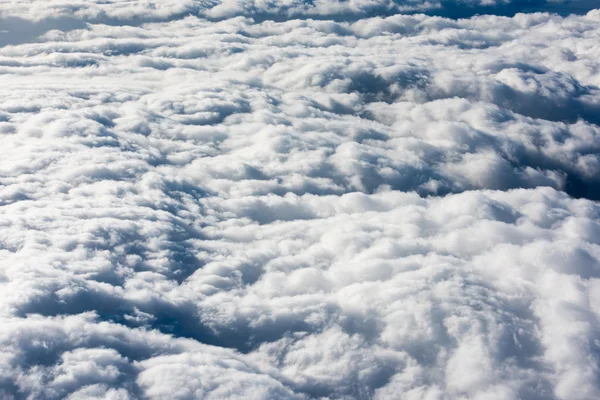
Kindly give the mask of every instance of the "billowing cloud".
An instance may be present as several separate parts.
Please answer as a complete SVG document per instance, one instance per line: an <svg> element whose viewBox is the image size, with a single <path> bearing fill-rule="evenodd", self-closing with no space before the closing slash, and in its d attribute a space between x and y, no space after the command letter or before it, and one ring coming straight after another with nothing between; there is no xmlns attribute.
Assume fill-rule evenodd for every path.
<svg viewBox="0 0 600 400"><path fill-rule="evenodd" d="M600 397L598 346L600 302L600 10L565 17L548 13L524 13L509 17L486 15L455 19L406 12L438 10L453 3L362 1L295 2L10 2L0 6L6 27L0 35L0 132L3 141L0 174L0 397L11 399L319 399L592 399ZM496 3L462 2L462 6L492 7L526 6L522 1Z"/></svg>
<svg viewBox="0 0 600 400"><path fill-rule="evenodd" d="M191 15L208 18L212 20L220 20L238 16L250 16L255 18L284 21L289 18L304 18L333 19L341 21L355 20L376 16L388 16L400 13L412 13L423 12L455 18L484 13L494 13L504 15L512 15L518 12L549 11L561 13L581 13L595 8L594 0L162 0L133 0L129 1L113 0L68 0L29 1L23 0L0 0L0 17L7 18L10 27L25 32L25 21L46 21L46 24L57 24L68 25L80 20L91 22L107 22L119 24L136 24L144 22L177 19L187 15Z"/></svg>

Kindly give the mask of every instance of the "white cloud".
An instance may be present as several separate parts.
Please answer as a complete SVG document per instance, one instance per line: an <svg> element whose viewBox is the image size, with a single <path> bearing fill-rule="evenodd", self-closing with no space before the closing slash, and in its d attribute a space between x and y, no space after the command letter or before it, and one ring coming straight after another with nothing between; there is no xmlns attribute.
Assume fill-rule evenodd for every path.
<svg viewBox="0 0 600 400"><path fill-rule="evenodd" d="M392 15L405 6L430 7L422 2L353 1L277 2L53 2L1 5L5 20L22 30L35 26L30 36L11 36L0 49L0 128L3 153L0 171L0 398L60 399L221 398L593 399L600 396L598 345L600 306L600 188L599 11L565 17L543 13L451 19L422 15ZM319 20L293 19L288 15L319 16Z"/></svg>
<svg viewBox="0 0 600 400"><path fill-rule="evenodd" d="M129 21L160 20L176 18L189 14L219 19L242 15L250 15L260 18L267 17L278 19L297 17L361 18L377 15L391 15L404 12L438 12L445 15L473 14L480 10L502 12L513 12L521 9L539 11L546 7L555 12L561 10L561 6L572 12L595 8L585 0L566 1L562 0L544 0L534 3L524 0L457 0L445 1L433 0L429 1L417 0L250 0L169 0L165 1L145 0L122 1L118 0L98 1L70 0L51 0L32 3L22 0L1 0L2 10L0 17L15 17L37 21L49 18L58 18L63 23L72 18L88 20Z"/></svg>

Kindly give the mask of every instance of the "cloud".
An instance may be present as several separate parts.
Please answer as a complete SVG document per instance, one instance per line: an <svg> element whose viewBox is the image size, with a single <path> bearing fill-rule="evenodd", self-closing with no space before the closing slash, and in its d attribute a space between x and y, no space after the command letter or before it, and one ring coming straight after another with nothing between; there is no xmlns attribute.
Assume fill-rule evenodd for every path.
<svg viewBox="0 0 600 400"><path fill-rule="evenodd" d="M35 30L52 26L73 29L78 21L117 24L140 24L145 22L175 20L188 15L192 15L218 20L239 16L246 16L260 19L284 21L290 18L334 19L339 21L358 20L369 17L421 12L453 18L469 17L485 13L511 16L519 12L538 12L543 11L567 14L574 13L583 14L597 7L592 0L435 0L428 1L418 0L280 0L276 1L256 0L247 1L235 0L174 0L160 1L152 0L116 1L53 0L31 3L23 0L11 1L3 0L0 16L10 32L28 33L24 27Z"/></svg>
<svg viewBox="0 0 600 400"><path fill-rule="evenodd" d="M0 177L0 398L217 399L352 399L589 399L599 397L598 363L600 243L599 11L567 16L539 13L453 19L409 12L437 7L435 3L373 1L257 2L50 2L2 6L8 33L0 47L0 131L3 149Z"/></svg>
<svg viewBox="0 0 600 400"><path fill-rule="evenodd" d="M388 397L398 393L498 398L567 396L592 397L598 393L594 338L597 334L594 283L599 275L597 204L584 200L574 200L550 188L504 192L471 192L426 200L412 193L384 192L372 195L353 193L341 196L270 196L265 215L286 203L289 210L301 206L312 211L313 217L261 224L244 215L219 221L205 231L206 238L189 240L195 256L206 263L179 285L165 273L131 269L121 286L91 278L83 279L72 250L62 267L39 259L37 271L12 257L3 303L17 316L5 319L3 345L5 357L4 382L16 382L12 393L55 398L105 390L120 395L159 397L171 392L177 398L254 396L258 398ZM209 345L185 323L205 326ZM238 203L224 202L223 215L245 209ZM58 239L42 252L58 256ZM52 285L59 302L52 301L46 287ZM111 259L108 252L95 253L95 258ZM96 312L85 314L86 297L94 300L86 307ZM90 258L86 263L89 269L99 263ZM20 316L25 309L38 315ZM234 347L244 354L221 348ZM48 299L31 303L36 296ZM152 241L152 236L135 241ZM104 310L114 307L112 316Z"/></svg>

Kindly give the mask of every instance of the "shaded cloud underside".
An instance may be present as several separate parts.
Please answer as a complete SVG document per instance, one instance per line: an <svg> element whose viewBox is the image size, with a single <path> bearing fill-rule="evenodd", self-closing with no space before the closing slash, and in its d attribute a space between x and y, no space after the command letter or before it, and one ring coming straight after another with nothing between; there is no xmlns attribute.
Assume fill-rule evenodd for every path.
<svg viewBox="0 0 600 400"><path fill-rule="evenodd" d="M600 302L600 88L600 11L565 17L542 13L450 19L408 12L445 10L451 3L316 0L308 2L167 1L163 2L0 2L5 27L0 31L0 131L3 152L0 174L0 398L59 399L225 399L368 399L591 399L600 397L598 346ZM534 7L537 2L462 2L463 7Z"/></svg>

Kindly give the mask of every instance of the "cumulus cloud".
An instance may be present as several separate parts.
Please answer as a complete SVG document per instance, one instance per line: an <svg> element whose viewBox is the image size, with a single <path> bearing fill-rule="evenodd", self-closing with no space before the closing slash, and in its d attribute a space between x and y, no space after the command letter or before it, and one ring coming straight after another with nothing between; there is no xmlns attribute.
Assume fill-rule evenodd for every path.
<svg viewBox="0 0 600 400"><path fill-rule="evenodd" d="M492 13L504 15L513 15L518 12L548 11L562 13L583 13L597 7L593 0L275 0L146 0L135 0L129 1L113 0L101 1L69 0L54 0L29 2L22 0L1 0L0 17L4 18L11 29L25 32L24 27L38 29L38 25L29 26L26 21L32 21L64 26L73 25L74 21L104 22L138 24L144 22L177 19L187 15L194 15L216 20L220 20L238 16L251 16L258 19L283 20L290 18L304 18L333 19L344 21L376 16L388 16L400 13L410 13L423 12L455 18L484 13Z"/></svg>
<svg viewBox="0 0 600 400"><path fill-rule="evenodd" d="M362 1L268 2L5 2L0 8L7 27L0 35L0 131L3 151L0 176L0 397L11 399L195 399L392 399L591 399L599 397L600 269L600 11L565 16L549 13L475 16L459 20L409 12L450 8L454 2ZM543 3L462 1L461 7L522 7Z"/></svg>

